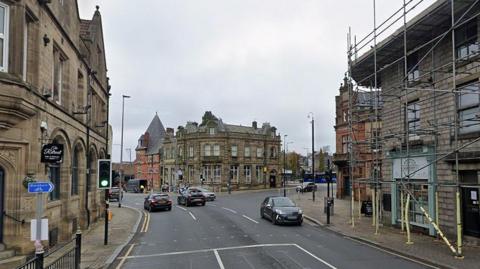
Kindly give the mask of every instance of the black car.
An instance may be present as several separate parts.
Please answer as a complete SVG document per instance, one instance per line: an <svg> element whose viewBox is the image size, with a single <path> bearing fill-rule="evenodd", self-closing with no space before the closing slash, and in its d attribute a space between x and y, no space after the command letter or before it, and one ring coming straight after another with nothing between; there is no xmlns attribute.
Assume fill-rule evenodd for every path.
<svg viewBox="0 0 480 269"><path fill-rule="evenodd" d="M268 197L262 202L260 210L260 214L262 218L267 218L271 220L273 224L293 224L302 225L303 219L303 214L302 210L298 207L287 197Z"/></svg>
<svg viewBox="0 0 480 269"><path fill-rule="evenodd" d="M308 182L307 184L303 184L299 186L296 187L296 191L299 192L308 192L317 191L317 185L313 182Z"/></svg>
<svg viewBox="0 0 480 269"><path fill-rule="evenodd" d="M151 212L158 209L165 209L169 211L172 209L172 201L168 194L164 193L157 193L153 194L149 194L145 199L144 204L144 209L145 209Z"/></svg>
<svg viewBox="0 0 480 269"><path fill-rule="evenodd" d="M195 204L199 204L203 206L205 206L206 202L206 199L202 191L196 188L189 188L181 192L177 198L177 203L180 205L184 205L188 207L189 206Z"/></svg>

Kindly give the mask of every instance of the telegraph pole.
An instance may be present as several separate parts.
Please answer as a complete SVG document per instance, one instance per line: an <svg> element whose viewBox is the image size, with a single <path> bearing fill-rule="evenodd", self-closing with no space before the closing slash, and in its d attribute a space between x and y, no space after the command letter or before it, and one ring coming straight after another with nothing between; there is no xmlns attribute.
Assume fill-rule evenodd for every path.
<svg viewBox="0 0 480 269"><path fill-rule="evenodd" d="M123 181L123 146L124 126L124 106L125 98L130 98L130 96L124 95L122 95L122 114L121 133L121 141L120 160L120 183L119 181L120 192L119 196L120 196L118 200L119 202L118 206L121 207L121 201L123 197L122 185Z"/></svg>
<svg viewBox="0 0 480 269"><path fill-rule="evenodd" d="M284 135L284 157L283 174L283 196L286 197L286 177L285 179L286 167L286 137L289 135Z"/></svg>
<svg viewBox="0 0 480 269"><path fill-rule="evenodd" d="M312 120L311 121L312 139L312 173L313 181L315 184L315 165L314 158L315 160L314 153L315 155L314 144L314 117L312 112L310 112L308 116L309 119L311 117ZM314 188L312 192L312 198L314 202L315 200L315 196L316 188Z"/></svg>

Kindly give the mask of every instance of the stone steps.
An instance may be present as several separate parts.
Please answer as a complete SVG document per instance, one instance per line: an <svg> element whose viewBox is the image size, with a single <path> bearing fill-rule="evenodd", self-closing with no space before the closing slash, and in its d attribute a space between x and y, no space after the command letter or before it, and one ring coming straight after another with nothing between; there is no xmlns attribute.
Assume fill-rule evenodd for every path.
<svg viewBox="0 0 480 269"><path fill-rule="evenodd" d="M5 251L0 251L0 261L11 258L11 257L15 256L15 251L13 250L3 250Z"/></svg>
<svg viewBox="0 0 480 269"><path fill-rule="evenodd" d="M26 257L24 256L15 256L7 259L1 260L0 261L0 269L9 269L16 268L26 262Z"/></svg>

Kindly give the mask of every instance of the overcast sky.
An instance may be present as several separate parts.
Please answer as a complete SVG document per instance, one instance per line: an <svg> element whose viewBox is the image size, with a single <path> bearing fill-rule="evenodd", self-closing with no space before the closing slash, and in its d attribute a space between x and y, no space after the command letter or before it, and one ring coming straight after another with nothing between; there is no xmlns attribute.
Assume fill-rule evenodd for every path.
<svg viewBox="0 0 480 269"><path fill-rule="evenodd" d="M287 141L294 141L288 148L303 154L311 147L311 128L307 114L313 111L315 119L315 140L316 150L327 144L335 152L335 98L347 68L346 37L350 25L354 34L362 37L373 29L373 0L127 0L78 0L81 17L89 20L98 4L102 15L108 73L112 87L110 119L114 131L113 146L113 159L118 162L120 149L121 107L122 94L130 95L125 107L124 160L129 161L127 149L131 148L133 161L137 141L157 112L165 127L176 128L190 120L200 122L205 111L209 110L226 123L248 125L254 120L260 123L269 122L282 134L288 134ZM377 0L377 21L382 21L402 5L403 0ZM423 9L431 0L425 2L417 10Z"/></svg>

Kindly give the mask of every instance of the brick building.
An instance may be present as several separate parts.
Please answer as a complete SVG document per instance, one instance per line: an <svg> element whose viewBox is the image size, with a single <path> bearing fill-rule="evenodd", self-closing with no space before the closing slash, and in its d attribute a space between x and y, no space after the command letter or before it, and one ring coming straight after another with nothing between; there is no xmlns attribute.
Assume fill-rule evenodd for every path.
<svg viewBox="0 0 480 269"><path fill-rule="evenodd" d="M336 123L334 127L336 134L336 151L333 157L333 162L336 166L337 170L337 198L341 198L351 195L351 186L352 182L355 191L354 196L356 200L360 194L360 200L367 200L371 198L369 185L365 183L371 178L375 155L375 140L381 132L381 121L373 122L370 117L374 114L375 105L380 112L382 108L382 102L375 102L379 95L375 92L362 91L358 90L352 90L349 98L349 87L351 88L346 77L339 90L340 94L335 98L336 102ZM350 151L352 151L354 162L352 169L350 171ZM349 124L349 116L352 120ZM351 104L348 102L351 98ZM349 142L351 135L351 144ZM353 176L350 175L353 170Z"/></svg>
<svg viewBox="0 0 480 269"><path fill-rule="evenodd" d="M138 179L146 179L149 183L149 188L160 189L160 149L166 134L165 129L157 113L152 120L145 133L140 136L136 149L136 158L134 162L135 178Z"/></svg>
<svg viewBox="0 0 480 269"><path fill-rule="evenodd" d="M480 220L479 197L480 144L477 140L480 133L479 115L480 71L478 58L480 58L479 21L480 4L474 1L455 1L453 10L451 1L439 0L408 22L405 28L401 28L393 35L387 37L377 45L377 86L381 89L385 104L381 116L383 120L382 135L385 139L383 151L382 181L383 203L383 223L399 226L401 219L401 195L408 190L415 198L408 212L411 223L414 227L432 235L436 232L419 207L424 208L434 219L438 218L441 229L452 238L459 236L475 241L474 237L480 237ZM361 86L372 87L375 83L372 75L375 71L374 50L370 50L352 62L352 77ZM460 216L462 230L457 229L456 215ZM457 190L460 195L460 204L456 203ZM438 211L436 211L436 193L438 197ZM452 9L455 24L452 28Z"/></svg>
<svg viewBox="0 0 480 269"><path fill-rule="evenodd" d="M0 0L0 41L3 46L0 51L0 213L0 251L4 246L21 254L33 252L33 244L30 240L30 220L35 218L35 195L29 194L25 186L29 180L51 181L56 187L49 195L43 195L44 205L44 215L49 219L49 242L43 244L52 246L70 239L79 228L85 229L102 214L103 201L101 192L96 188L97 159L109 157L109 151L107 146L109 134L107 113L109 91L101 17L98 7L91 20L80 20L76 1ZM62 162L55 164L42 163L40 159L42 145L49 143L62 144L64 149Z"/></svg>
<svg viewBox="0 0 480 269"><path fill-rule="evenodd" d="M276 132L276 128L265 122L260 129L255 121L249 126L227 124L207 110L202 119L202 123L189 122L184 126L179 127L175 136L172 129L167 129L167 134L161 150L161 170L163 182L171 185L188 184L201 185L204 178L204 184L212 187L216 190L226 191L229 180L234 190L276 187L281 185L279 165L280 137Z"/></svg>

